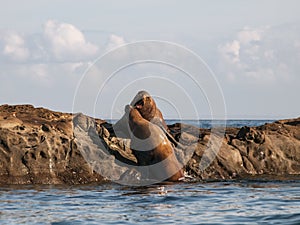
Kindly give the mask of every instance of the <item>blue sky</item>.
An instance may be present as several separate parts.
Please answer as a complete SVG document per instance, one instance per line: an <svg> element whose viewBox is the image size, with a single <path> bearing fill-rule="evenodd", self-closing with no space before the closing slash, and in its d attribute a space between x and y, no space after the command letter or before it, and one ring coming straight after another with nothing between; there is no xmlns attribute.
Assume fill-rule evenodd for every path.
<svg viewBox="0 0 300 225"><path fill-rule="evenodd" d="M37 1L30 0L22 4L18 1L12 0L2 4L0 11L0 104L23 104L27 103L60 111L72 112L75 92L80 80L87 69L99 56L118 46L144 40L158 40L172 42L182 45L191 50L201 57L213 72L223 92L226 106L226 115L230 118L287 118L299 116L300 108L299 99L300 73L300 3L296 0L270 0L260 1L256 0L198 1L73 1L62 0L58 1ZM194 116L187 107L186 100L180 97L178 90L166 84L161 96L153 90L158 102L171 96L178 96L169 104L159 103L166 118L177 117L174 108L181 106L186 106L181 112L183 117L190 118ZM116 99L117 105L112 107L112 100L106 97L97 110L96 117L105 118L112 116L116 118L122 114L123 106L129 102L136 88L127 92L128 98ZM107 90L120 89L139 77L134 76L123 79L120 74L118 79L108 85ZM201 107L202 101L200 96L196 106L199 118L209 117L210 113L208 106ZM101 84L105 79L99 70L97 79L90 81ZM187 89L194 104L198 98L191 90ZM126 73L137 73L138 69L131 68ZM150 71L158 75L157 69L146 68ZM83 108L84 113L92 114L91 110ZM153 89L140 83L142 89ZM107 96L114 92L106 91ZM168 73L164 69L162 73Z"/></svg>

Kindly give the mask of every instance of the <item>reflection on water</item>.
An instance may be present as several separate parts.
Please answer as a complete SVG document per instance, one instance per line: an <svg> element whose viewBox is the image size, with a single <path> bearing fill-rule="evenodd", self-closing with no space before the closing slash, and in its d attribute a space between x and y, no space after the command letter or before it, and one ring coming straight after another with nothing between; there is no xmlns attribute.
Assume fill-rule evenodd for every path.
<svg viewBox="0 0 300 225"><path fill-rule="evenodd" d="M0 188L0 199L1 205L0 224L35 224L39 223L54 224L101 224L105 223L126 224L140 223L149 224L166 223L199 224L213 223L218 224L256 223L279 224L298 224L300 220L300 180L292 180L268 182L260 181L244 181L201 183L169 184L152 185L148 187L128 187L112 184L77 186L6 186Z"/></svg>

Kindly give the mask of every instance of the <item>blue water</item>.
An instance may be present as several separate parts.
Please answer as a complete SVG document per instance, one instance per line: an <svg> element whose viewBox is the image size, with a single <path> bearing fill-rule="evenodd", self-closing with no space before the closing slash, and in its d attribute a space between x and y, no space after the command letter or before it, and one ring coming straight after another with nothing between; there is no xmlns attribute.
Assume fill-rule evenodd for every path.
<svg viewBox="0 0 300 225"><path fill-rule="evenodd" d="M168 185L154 185L147 187L134 188L112 184L77 186L12 186L0 188L0 199L1 205L0 224L264 224L300 224L300 181L279 181L265 182L264 181L246 181L201 183L188 183Z"/></svg>
<svg viewBox="0 0 300 225"><path fill-rule="evenodd" d="M275 180L262 178L249 180L242 180L218 182L206 182L151 185L147 187L130 187L112 183L107 183L99 185L83 185L71 186L49 185L16 185L0 187L0 224L300 224L300 176L294 176ZM266 122L241 121L239 126L250 124L260 125Z"/></svg>
<svg viewBox="0 0 300 225"><path fill-rule="evenodd" d="M216 127L220 126L233 127L237 127L250 126L250 127L263 125L266 123L271 123L275 121L276 120L225 120L227 121L221 120L182 120L184 121L178 120L166 120L166 122L168 125L178 123L183 123L188 124L202 128L211 128L212 126Z"/></svg>

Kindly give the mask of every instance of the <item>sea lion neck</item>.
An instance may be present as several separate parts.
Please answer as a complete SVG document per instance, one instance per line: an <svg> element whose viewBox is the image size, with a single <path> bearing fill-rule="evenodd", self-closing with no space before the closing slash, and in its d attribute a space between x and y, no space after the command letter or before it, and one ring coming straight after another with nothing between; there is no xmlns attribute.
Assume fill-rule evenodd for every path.
<svg viewBox="0 0 300 225"><path fill-rule="evenodd" d="M129 126L131 130L133 135L137 138L141 139L145 139L149 137L151 133L150 132L149 123L145 120L147 119L143 118L138 110L134 108L132 108L129 113Z"/></svg>

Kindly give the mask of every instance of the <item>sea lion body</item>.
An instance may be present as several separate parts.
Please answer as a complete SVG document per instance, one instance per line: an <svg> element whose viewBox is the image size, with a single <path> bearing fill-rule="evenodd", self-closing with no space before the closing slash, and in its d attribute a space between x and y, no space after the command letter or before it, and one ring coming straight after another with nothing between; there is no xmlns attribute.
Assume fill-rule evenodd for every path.
<svg viewBox="0 0 300 225"><path fill-rule="evenodd" d="M155 179L160 181L164 180L173 181L177 181L184 176L182 169L182 165L178 161L176 157L172 146L165 134L163 130L156 125L143 118L139 111L137 109L130 106L127 106L125 111L127 111L129 121L129 125L131 132L131 149L133 150L133 154L135 155L140 166L147 166L149 169L148 174L148 178Z"/></svg>

